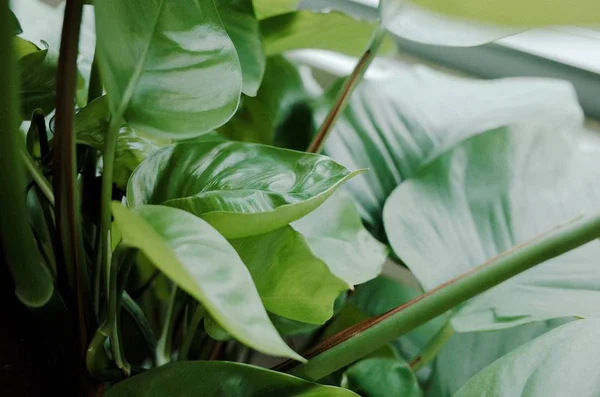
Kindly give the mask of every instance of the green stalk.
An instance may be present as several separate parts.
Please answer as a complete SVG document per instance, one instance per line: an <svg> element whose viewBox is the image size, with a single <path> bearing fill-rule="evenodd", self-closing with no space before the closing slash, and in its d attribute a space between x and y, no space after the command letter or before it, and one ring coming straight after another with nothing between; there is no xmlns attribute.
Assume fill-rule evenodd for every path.
<svg viewBox="0 0 600 397"><path fill-rule="evenodd" d="M55 206L55 199L51 184L42 173L33 159L23 146L21 149L21 155L26 168L30 175L37 185L42 193L51 205Z"/></svg>
<svg viewBox="0 0 600 397"><path fill-rule="evenodd" d="M449 320L433 337L421 352L418 357L411 361L410 366L415 373L421 369L435 358L445 344L454 334L454 330Z"/></svg>
<svg viewBox="0 0 600 397"><path fill-rule="evenodd" d="M163 365L169 363L171 360L172 344L172 336L176 320L183 305L180 296L179 289L177 286L173 285L167 306L161 334L157 347L155 361L157 366Z"/></svg>
<svg viewBox="0 0 600 397"><path fill-rule="evenodd" d="M199 326L206 312L204 308L199 304L195 309L191 320L187 328L187 331L181 346L179 350L179 354L178 361L183 361L188 359L189 351L196 335Z"/></svg>
<svg viewBox="0 0 600 397"><path fill-rule="evenodd" d="M317 346L304 354L308 362L302 365L289 360L275 368L309 380L317 380L375 351L388 343L473 297L541 263L558 256L600 237L600 213L594 216L569 222L499 255L466 273L395 309L343 331L327 339Z"/></svg>
<svg viewBox="0 0 600 397"><path fill-rule="evenodd" d="M151 326L143 311L131 296L124 290L122 296L123 307L135 323L145 340L150 353L153 355L157 348L157 339Z"/></svg>
<svg viewBox="0 0 600 397"><path fill-rule="evenodd" d="M386 34L386 29L380 25L375 30L366 49L353 70L338 93L334 103L331 109L325 118L318 132L307 150L310 153L320 153L335 123L345 108L350 97L355 88L359 84L373 60Z"/></svg>

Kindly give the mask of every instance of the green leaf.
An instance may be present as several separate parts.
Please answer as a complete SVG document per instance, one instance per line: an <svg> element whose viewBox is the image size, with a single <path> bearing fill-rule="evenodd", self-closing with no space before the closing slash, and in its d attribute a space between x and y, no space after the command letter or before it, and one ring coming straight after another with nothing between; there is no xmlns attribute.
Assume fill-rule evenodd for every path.
<svg viewBox="0 0 600 397"><path fill-rule="evenodd" d="M150 134L164 137L182 139L200 135L224 124L233 114L237 108L242 85L240 62L234 46L221 22L213 1L194 0L184 3L160 0L150 2L139 0L125 2L118 0L95 1L95 9L99 57L103 81L109 97L111 114L119 122L123 116L125 122L135 129Z"/></svg>
<svg viewBox="0 0 600 397"><path fill-rule="evenodd" d="M160 142L155 139L151 139L137 134L130 126L124 126L119 131L115 155L114 173L113 180L119 187L125 187L131 174L144 159L150 154L159 149L160 146L164 146L164 142ZM100 151L104 151L104 145L110 122L110 114L108 100L107 96L102 96L81 109L75 116L75 125L76 143L83 144L95 148Z"/></svg>
<svg viewBox="0 0 600 397"><path fill-rule="evenodd" d="M441 13L463 18L467 18L495 23L511 25L537 26L558 25L575 25L596 24L600 22L600 4L595 0L578 0L574 2L567 0L558 0L550 2L543 0L532 0L528 1L512 0L493 1L469 0L454 1L450 0L410 0L414 3Z"/></svg>
<svg viewBox="0 0 600 397"><path fill-rule="evenodd" d="M197 361L195 362L179 362L165 365L148 371L118 383L106 392L105 397L159 397L216 396L239 397L276 396L297 397L357 397L353 392L340 388L325 386L310 382L282 373L244 364L229 362L209 362Z"/></svg>
<svg viewBox="0 0 600 397"><path fill-rule="evenodd" d="M238 55L243 77L242 92L249 96L256 96L264 74L266 62L258 20L255 16L253 7L252 0L216 0L216 4L222 22L230 38L234 45Z"/></svg>
<svg viewBox="0 0 600 397"><path fill-rule="evenodd" d="M388 397L392 391L394 395L405 397L421 397L422 393L417 380L413 372L406 362L400 359L386 358L369 358L371 359L362 360L348 368L344 373L342 380L342 387L349 389L364 397Z"/></svg>
<svg viewBox="0 0 600 397"><path fill-rule="evenodd" d="M282 56L272 56L267 59L265 76L256 97L242 96L240 106L234 117L218 131L231 140L269 144L273 144L276 129L293 110L293 106L307 98L301 78L296 68Z"/></svg>
<svg viewBox="0 0 600 397"><path fill-rule="evenodd" d="M537 124L525 124L521 126L500 128L472 138L441 157L397 188L387 201L384 211L384 223L392 248L413 272L424 288L429 290L507 250L580 215L586 211L595 211L600 195L597 181L600 176L597 149L585 152L577 148L572 134ZM508 327L525 322L571 316L596 316L600 292L600 273L598 269L600 242L596 240L513 278L463 304L455 311L452 324L457 331L486 330Z"/></svg>
<svg viewBox="0 0 600 397"><path fill-rule="evenodd" d="M274 16L292 12L297 11L298 7L299 0L253 0L253 3L256 15L259 20Z"/></svg>
<svg viewBox="0 0 600 397"><path fill-rule="evenodd" d="M597 396L600 389L600 374L597 370L600 354L600 345L597 338L600 333L600 319L577 321L561 326L522 346L498 360L477 374L454 395L458 397L478 397L484 395L492 395L500 397L519 396L537 397L554 396L567 396L590 397Z"/></svg>
<svg viewBox="0 0 600 397"><path fill-rule="evenodd" d="M183 290L198 300L213 318L239 341L259 351L269 354L288 357L303 361L301 357L288 347L278 334L270 321L257 293L249 273L231 245L205 221L193 215L177 209L163 206L143 206L133 211L115 202L112 207L116 223L122 233L124 244L139 248L156 267Z"/></svg>
<svg viewBox="0 0 600 397"><path fill-rule="evenodd" d="M373 237L364 227L355 205L349 197L341 192L337 192L322 205L308 215L292 224L293 228L304 235L312 251L328 265L331 272L351 286L363 283L376 277L381 271L387 256L387 248Z"/></svg>
<svg viewBox="0 0 600 397"><path fill-rule="evenodd" d="M555 327L564 323L564 321L553 320L546 322L536 322L497 331L459 333L453 335L438 354L434 363L434 369L432 378L429 382L426 395L432 397L450 397L468 381L474 375L501 357Z"/></svg>
<svg viewBox="0 0 600 397"><path fill-rule="evenodd" d="M17 35L23 33L23 31L18 20L18 19L15 15L10 9L9 12L9 25L11 29L13 35Z"/></svg>
<svg viewBox="0 0 600 397"><path fill-rule="evenodd" d="M265 19L260 22L260 27L264 38L265 50L268 56L282 53L288 50L309 48L335 51L359 57L365 49L378 22L357 20L345 14L336 11L315 13L308 11L299 11L292 13L284 14ZM381 53L389 51L395 47L391 40L386 40L379 49Z"/></svg>
<svg viewBox="0 0 600 397"><path fill-rule="evenodd" d="M556 80L514 78L489 81L473 80L449 76L423 67L411 67L401 70L398 75L381 81L364 81L354 92L345 111L335 125L325 147L326 154L350 168L368 168L372 170L349 181L343 189L350 192L363 218L369 224L378 230L381 226L381 213L385 199L401 181L415 174L420 168L465 139L494 128L530 120L537 120L558 129L581 122L582 114L574 91L570 85ZM318 125L331 106L339 85L335 85L328 93L326 99L316 110Z"/></svg>
<svg viewBox="0 0 600 397"><path fill-rule="evenodd" d="M135 207L144 204L163 204L183 209L203 218L227 238L240 238L269 232L280 228L302 217L319 206L346 180L356 175L325 156L303 153L254 144L231 142L202 142L198 143L183 143L162 149L147 158L133 174L128 185L127 199L130 206Z"/></svg>
<svg viewBox="0 0 600 397"><path fill-rule="evenodd" d="M323 324L333 315L333 303L340 294L349 288L345 283L333 275L325 263L315 256L309 247L305 238L290 226L286 226L280 229L264 234L230 241L251 274L262 301L268 311L286 318L306 323Z"/></svg>

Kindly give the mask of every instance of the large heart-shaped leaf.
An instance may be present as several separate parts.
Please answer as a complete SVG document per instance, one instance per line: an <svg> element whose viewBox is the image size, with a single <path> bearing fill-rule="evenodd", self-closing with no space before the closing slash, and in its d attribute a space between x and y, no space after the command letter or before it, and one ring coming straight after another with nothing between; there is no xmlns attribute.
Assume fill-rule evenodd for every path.
<svg viewBox="0 0 600 397"><path fill-rule="evenodd" d="M384 213L385 228L393 249L413 272L425 289L431 289L498 254L580 215L586 211L594 212L600 199L598 151L584 152L573 146L573 134L549 131L550 127L531 124L497 129L472 138L441 157L398 187L386 202ZM453 325L458 331L485 330L507 327L531 321L571 316L597 316L600 297L600 241L593 241L513 278L463 304L454 314Z"/></svg>
<svg viewBox="0 0 600 397"><path fill-rule="evenodd" d="M381 271L387 256L387 248L378 241L364 228L362 221L354 203L344 192L337 192L322 205L308 215L292 224L293 228L305 236L312 251L328 265L331 272L351 286L363 283L376 277Z"/></svg>
<svg viewBox="0 0 600 397"><path fill-rule="evenodd" d="M243 77L242 92L247 95L252 96L256 95L262 80L265 69L266 62L258 20L255 16L252 0L217 0L216 4L223 24L237 51L241 67Z"/></svg>
<svg viewBox="0 0 600 397"><path fill-rule="evenodd" d="M332 317L334 302L341 292L345 291L348 287L345 283L333 275L325 263L315 256L309 247L305 238L290 226L285 227L265 234L229 241L248 268L265 307L270 312L294 320L306 323L322 324Z"/></svg>
<svg viewBox="0 0 600 397"><path fill-rule="evenodd" d="M362 54L368 43L372 33L378 27L378 22L357 20L345 14L333 11L329 12L321 12L300 11L284 14L265 19L260 21L260 26L264 39L266 55L273 55L292 50L308 48L329 50L357 56ZM392 40L386 39L379 49L382 53L395 48Z"/></svg>
<svg viewBox="0 0 600 397"><path fill-rule="evenodd" d="M95 1L98 55L104 84L109 97L111 113L118 122L122 119L136 129L151 134L180 139L193 137L209 131L225 123L236 110L242 86L242 76L237 52L222 23L213 1L195 0L184 2L161 0L136 0L124 2L120 0Z"/></svg>
<svg viewBox="0 0 600 397"><path fill-rule="evenodd" d="M358 362L349 367L343 374L342 382L342 386L346 388L354 391L365 397L388 397L393 391L394 395L405 397L421 397L422 393L417 380L412 370L404 360L391 358L369 358Z"/></svg>
<svg viewBox="0 0 600 397"><path fill-rule="evenodd" d="M227 238L238 238L261 234L278 229L304 216L319 206L346 180L356 175L327 157L255 144L232 142L202 142L198 143L183 143L162 149L147 158L133 174L128 185L127 196L128 203L133 207L145 204L163 204L183 209L202 217Z"/></svg>
<svg viewBox="0 0 600 397"><path fill-rule="evenodd" d="M600 363L600 344L597 339L600 334L600 319L576 321L557 328L522 346L487 367L476 375L456 393L454 397L478 397L484 395L491 395L501 397L524 396L532 397L563 396L593 397L598 395L600 388L600 373L597 368Z"/></svg>
<svg viewBox="0 0 600 397"><path fill-rule="evenodd" d="M432 161L442 153L467 138L490 129L529 120L539 120L558 129L578 124L582 121L582 112L577 102L575 92L569 84L555 80L514 78L489 81L472 80L448 76L423 67L404 68L397 76L381 81L365 81L355 90L346 109L336 124L325 148L325 152L334 159L351 168L368 168L372 171L356 178L345 185L355 201L363 218L372 226L379 228L383 203L395 187L404 179L411 176L425 164ZM317 121L322 120L331 106L339 84L329 92L323 106L317 108Z"/></svg>
<svg viewBox="0 0 600 397"><path fill-rule="evenodd" d="M116 223L122 233L123 244L136 247L163 273L182 289L198 300L216 321L239 341L259 351L272 355L290 357L302 361L303 359L285 344L270 321L254 285L251 277L243 263L233 248L221 235L202 219L179 209L162 206L143 206L133 211L115 202L112 208Z"/></svg>
<svg viewBox="0 0 600 397"><path fill-rule="evenodd" d="M248 397L276 396L297 397L358 397L355 393L345 389L321 385L303 380L290 375L240 363L211 361L209 362L197 361L195 362L178 362L156 368L120 382L108 390L104 396L109 397L184 397L191 396L200 397L207 396Z"/></svg>

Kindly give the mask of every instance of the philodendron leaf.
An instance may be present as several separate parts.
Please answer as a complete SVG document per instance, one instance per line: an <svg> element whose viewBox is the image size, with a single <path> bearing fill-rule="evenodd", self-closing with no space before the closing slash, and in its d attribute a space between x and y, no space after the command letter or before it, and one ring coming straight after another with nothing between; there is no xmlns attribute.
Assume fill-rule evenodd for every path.
<svg viewBox="0 0 600 397"><path fill-rule="evenodd" d="M384 224L392 248L412 271L425 289L429 290L505 251L584 213L594 211L600 198L600 189L596 183L600 175L597 150L584 152L574 146L574 135L555 131L552 127L527 124L520 126L501 128L472 138L441 157L398 187L386 202L384 213ZM455 310L452 324L457 331L498 329L532 321L572 316L597 316L600 297L600 273L598 265L600 242L596 240L527 271L472 299Z"/></svg>
<svg viewBox="0 0 600 397"><path fill-rule="evenodd" d="M453 396L458 397L478 397L484 395L491 395L501 397L525 396L532 397L561 396L595 397L600 390L600 373L597 368L600 363L600 344L597 339L600 334L600 319L576 321L563 325L524 345L496 361L476 375Z"/></svg>
<svg viewBox="0 0 600 397"><path fill-rule="evenodd" d="M280 228L304 216L319 206L346 180L356 175L327 157L254 144L234 142L202 142L177 144L160 150L149 157L134 171L128 185L127 194L128 203L133 207L145 204L162 204L183 209L203 218L227 238L240 238L269 232Z"/></svg>
<svg viewBox="0 0 600 397"><path fill-rule="evenodd" d="M236 110L242 86L242 78L240 64L236 50L223 25L213 1L195 0L184 2L158 0L152 1L136 0L124 2L120 0L95 1L95 11L98 36L98 51L103 80L109 99L112 116L118 120L123 116L126 123L143 132L164 137L180 139L193 137L212 130L225 123Z"/></svg>
<svg viewBox="0 0 600 397"><path fill-rule="evenodd" d="M333 11L327 12L298 11L296 12L279 15L260 21L260 26L264 39L266 54L271 55L279 54L289 50L310 48L330 50L356 56L361 55L365 49L373 31L377 28L378 22L357 20L345 14ZM382 53L395 48L391 40L386 39L380 48Z"/></svg>
<svg viewBox="0 0 600 397"><path fill-rule="evenodd" d="M329 266L331 272L351 286L363 283L376 277L381 271L387 256L387 248L373 237L364 227L355 205L351 199L343 192L337 192L317 209L296 222L292 223L292 227L306 237L311 250Z"/></svg>
<svg viewBox="0 0 600 397"><path fill-rule="evenodd" d="M305 238L290 226L286 226L280 229L264 234L230 241L251 274L262 301L268 311L286 318L306 323L322 324L333 316L333 308L334 302L340 293L348 289L348 285L333 275L325 263L315 256L309 247Z"/></svg>
<svg viewBox="0 0 600 397"><path fill-rule="evenodd" d="M266 62L258 20L255 16L252 0L216 0L216 5L222 22L228 34L234 45L238 55L243 77L242 92L247 95L252 96L256 95L262 80L265 69Z"/></svg>
<svg viewBox="0 0 600 397"><path fill-rule="evenodd" d="M286 345L277 332L269 319L247 269L233 248L219 233L203 220L182 210L163 206L145 206L131 210L115 202L112 207L114 219L122 233L124 244L136 247L163 273L173 281L176 285L199 301L212 317L228 332L241 342L259 351L272 355L289 357L302 361L304 360Z"/></svg>
<svg viewBox="0 0 600 397"><path fill-rule="evenodd" d="M358 362L350 366L343 374L341 386L351 390L365 397L388 397L393 392L394 395L405 397L422 397L422 392L414 373L404 360L391 358L369 358Z"/></svg>
<svg viewBox="0 0 600 397"><path fill-rule="evenodd" d="M332 133L325 146L325 153L350 168L370 168L370 172L359 176L346 184L343 189L349 191L357 204L362 217L372 226L379 229L381 221L381 213L384 201L401 181L415 174L423 165L432 161L442 153L471 136L499 127L533 119L558 129L580 124L583 117L575 92L569 84L557 80L513 78L488 81L472 80L450 76L422 67L411 67L403 70L396 76L380 81L365 81L354 91L347 108L336 123ZM339 85L335 85L329 92L323 104L317 108L317 125L323 119L330 108Z"/></svg>
<svg viewBox="0 0 600 397"><path fill-rule="evenodd" d="M287 374L245 364L229 362L205 361L179 362L165 365L145 372L123 381L119 382L105 393L105 397L182 397L193 396L202 397L206 396L249 397L275 396L298 397L359 397L354 393L345 389L321 385L303 380Z"/></svg>
<svg viewBox="0 0 600 397"><path fill-rule="evenodd" d="M270 17L296 11L298 7L299 0L252 0L257 18L260 20Z"/></svg>

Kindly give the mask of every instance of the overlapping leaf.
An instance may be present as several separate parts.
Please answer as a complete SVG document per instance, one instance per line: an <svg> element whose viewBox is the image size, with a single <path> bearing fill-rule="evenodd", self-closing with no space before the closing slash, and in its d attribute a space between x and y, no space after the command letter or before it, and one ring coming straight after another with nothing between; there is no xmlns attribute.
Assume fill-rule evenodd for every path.
<svg viewBox="0 0 600 397"><path fill-rule="evenodd" d="M388 397L392 393L399 396L406 397L421 397L422 393L416 378L412 370L404 360L391 358L370 358L358 362L349 367L344 373L342 380L342 386L356 392L365 397Z"/></svg>

